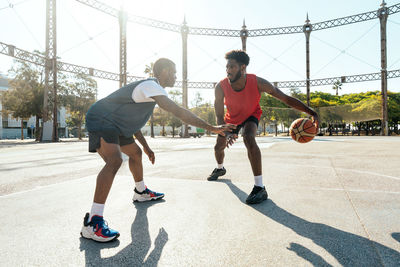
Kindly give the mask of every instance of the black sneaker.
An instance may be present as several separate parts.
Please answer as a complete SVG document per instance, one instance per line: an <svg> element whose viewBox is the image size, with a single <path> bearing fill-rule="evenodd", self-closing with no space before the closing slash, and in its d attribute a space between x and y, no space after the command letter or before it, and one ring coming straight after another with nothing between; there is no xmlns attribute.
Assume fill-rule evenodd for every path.
<svg viewBox="0 0 400 267"><path fill-rule="evenodd" d="M268 195L266 191L265 187L254 186L252 191L247 198L246 201L247 204L257 204L262 202L263 201L268 199Z"/></svg>
<svg viewBox="0 0 400 267"><path fill-rule="evenodd" d="M206 179L209 181L213 181L217 180L219 176L221 176L225 175L226 171L227 170L223 167L222 169L215 168L208 178Z"/></svg>

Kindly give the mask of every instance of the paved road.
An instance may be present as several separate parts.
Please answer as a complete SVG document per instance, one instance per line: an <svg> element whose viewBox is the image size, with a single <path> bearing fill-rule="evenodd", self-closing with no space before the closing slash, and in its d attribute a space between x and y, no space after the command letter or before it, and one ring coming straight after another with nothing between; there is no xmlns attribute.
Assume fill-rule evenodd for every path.
<svg viewBox="0 0 400 267"><path fill-rule="evenodd" d="M99 244L80 238L79 233L84 213L90 208L97 173L102 167L102 161L97 155L87 153L87 142L63 142L55 144L12 144L0 143L0 234L2 241L0 247L0 266L91 266L95 265L138 266L315 266L400 266L400 137L321 137L308 144L298 144L287 138L258 138L263 157L264 178L270 197L269 201L249 207L244 202L252 187L253 180L243 141L238 142L226 152L227 174L217 182L206 182L205 178L215 166L213 155L214 138L188 139L157 138L147 140L157 155L154 167L145 159L145 181L150 188L166 193L165 201L136 204L131 203L133 184L126 162L118 173L104 213L110 225L121 232L120 240L107 244Z"/></svg>

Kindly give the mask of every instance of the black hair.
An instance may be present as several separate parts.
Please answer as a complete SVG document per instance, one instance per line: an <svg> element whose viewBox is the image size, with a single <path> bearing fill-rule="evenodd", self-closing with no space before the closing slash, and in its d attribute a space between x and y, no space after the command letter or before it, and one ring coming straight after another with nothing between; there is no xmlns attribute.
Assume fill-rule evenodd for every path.
<svg viewBox="0 0 400 267"><path fill-rule="evenodd" d="M225 58L226 60L233 59L237 61L240 65L244 64L247 66L248 66L250 59L248 55L245 51L241 50L233 50L231 51L230 51L225 54Z"/></svg>
<svg viewBox="0 0 400 267"><path fill-rule="evenodd" d="M169 68L175 65L175 64L172 60L165 58L160 58L154 63L153 68L153 75L156 77L161 74L162 70L166 68Z"/></svg>

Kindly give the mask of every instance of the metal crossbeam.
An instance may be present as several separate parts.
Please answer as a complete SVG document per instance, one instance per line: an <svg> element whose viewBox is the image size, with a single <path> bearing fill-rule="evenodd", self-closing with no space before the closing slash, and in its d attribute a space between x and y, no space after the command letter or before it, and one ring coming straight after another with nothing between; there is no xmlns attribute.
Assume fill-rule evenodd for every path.
<svg viewBox="0 0 400 267"><path fill-rule="evenodd" d="M180 30L181 26L179 25L165 22L147 18L138 16L130 15L128 17L128 21L139 24L152 27L159 28L164 30L176 32L180 32ZM116 9L101 2L94 0L75 0L77 1L88 6L98 10L102 12L115 17L118 18L119 10Z"/></svg>
<svg viewBox="0 0 400 267"><path fill-rule="evenodd" d="M118 10L108 5L98 1L94 0L75 0L77 1L88 6L98 10L102 12L115 17L118 18Z"/></svg>
<svg viewBox="0 0 400 267"><path fill-rule="evenodd" d="M59 71L70 72L68 73L84 74L98 78L116 81L119 81L120 74L91 68L58 61L57 62L57 67ZM368 81L381 80L381 72L373 73L355 75L334 77L328 78L310 80L311 86L331 85L340 80L343 83L351 83ZM38 54L32 53L1 42L0 43L0 53L9 56L41 66L45 66L45 57ZM307 82L304 79L299 81L285 81L273 82L277 87L282 88L305 87ZM214 89L216 85L216 82L211 82L203 81L205 82L188 81L188 88L197 89ZM387 78L396 78L400 77L400 69L396 70L388 71ZM127 76L128 83L144 79L146 77L132 76ZM177 88L182 87L182 81L176 81L175 86Z"/></svg>
<svg viewBox="0 0 400 267"><path fill-rule="evenodd" d="M312 23L313 31L326 29L370 20L378 18L378 13L377 10L363 13L349 16L316 23ZM271 28L248 30L248 36L251 37L265 36L289 34L299 33L303 33L303 25L298 25L296 26L292 26ZM181 25L174 24L148 18L132 15L128 15L128 20L134 23L140 24L165 30L180 33ZM240 30L204 28L198 27L189 27L189 34L196 35L220 36L233 37L240 37ZM95 0L75 0L77 1L105 13L118 18L118 10L99 1ZM400 12L400 3L392 6L387 7L389 15Z"/></svg>

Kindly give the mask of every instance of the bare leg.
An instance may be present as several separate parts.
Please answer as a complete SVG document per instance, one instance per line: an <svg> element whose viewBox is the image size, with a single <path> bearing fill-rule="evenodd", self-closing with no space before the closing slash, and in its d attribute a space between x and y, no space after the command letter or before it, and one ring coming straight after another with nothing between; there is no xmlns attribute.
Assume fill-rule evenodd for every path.
<svg viewBox="0 0 400 267"><path fill-rule="evenodd" d="M115 176L122 163L121 153L119 145L105 142L103 138L101 138L101 147L97 151L106 163L102 170L100 172L97 177L95 193L94 198L94 203L105 204L107 198L113 182Z"/></svg>
<svg viewBox="0 0 400 267"><path fill-rule="evenodd" d="M121 147L121 151L127 155L129 156L129 168L134 178L135 182L139 182L143 180L143 174L142 155L142 151L140 147L135 143L131 143L133 144L126 145Z"/></svg>
<svg viewBox="0 0 400 267"><path fill-rule="evenodd" d="M214 147L215 157L218 164L222 164L224 160L224 150L226 146L226 138L219 135L218 134L216 144Z"/></svg>
<svg viewBox="0 0 400 267"><path fill-rule="evenodd" d="M254 122L250 121L244 124L243 135L245 145L247 149L248 155L251 165L254 176L257 176L262 174L262 168L261 153L255 139L257 129L257 125Z"/></svg>

